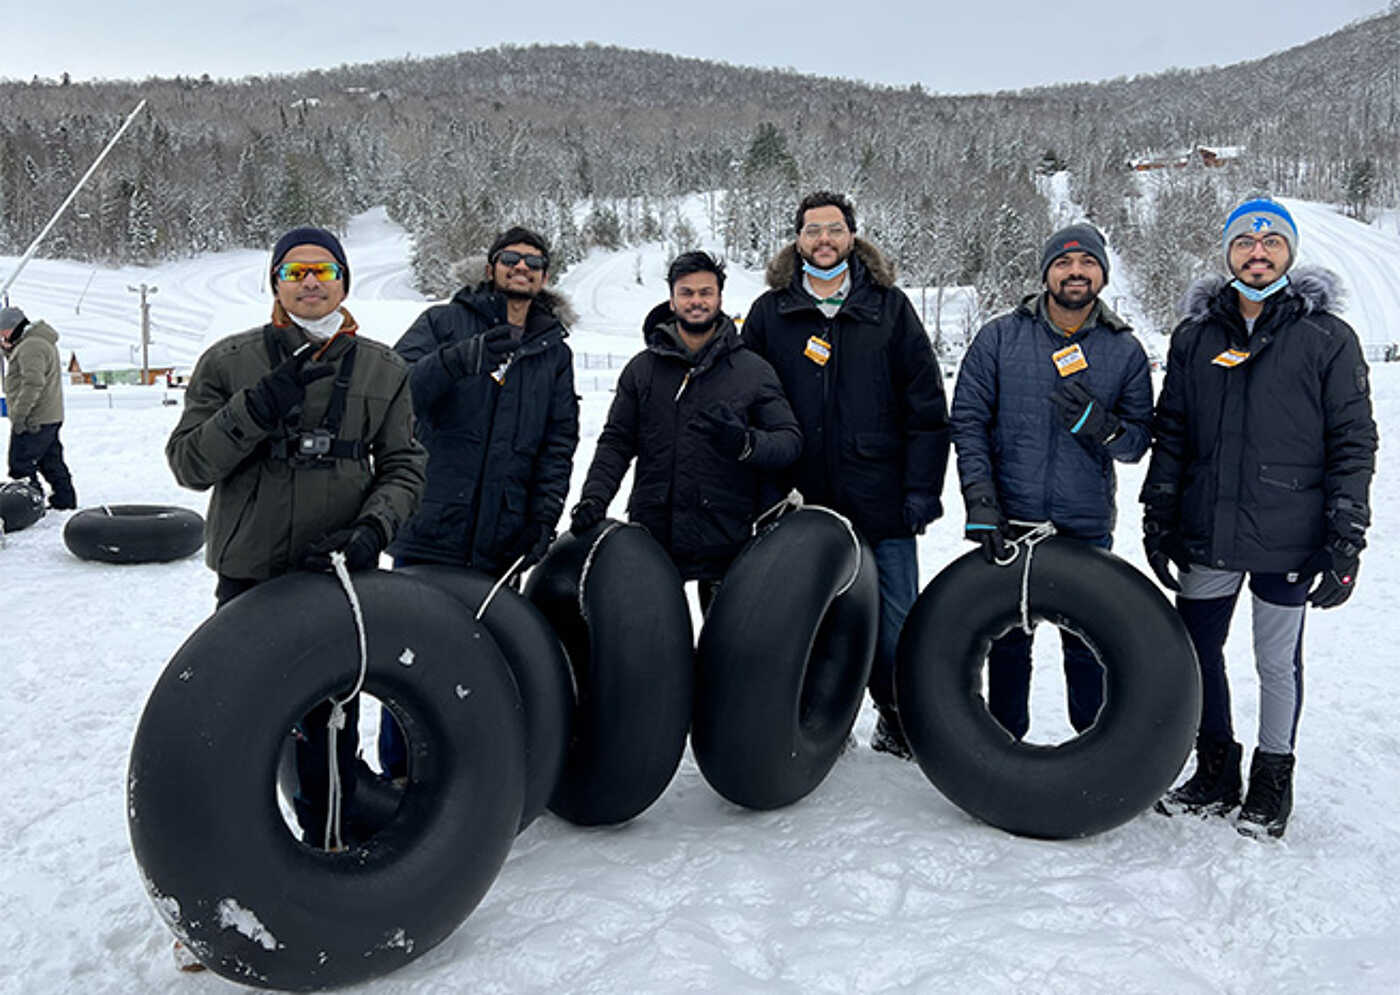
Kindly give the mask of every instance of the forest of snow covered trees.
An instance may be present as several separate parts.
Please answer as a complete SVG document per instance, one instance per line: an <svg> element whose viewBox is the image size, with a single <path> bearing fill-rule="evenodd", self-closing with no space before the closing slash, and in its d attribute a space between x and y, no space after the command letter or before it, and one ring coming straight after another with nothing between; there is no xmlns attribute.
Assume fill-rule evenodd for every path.
<svg viewBox="0 0 1400 995"><path fill-rule="evenodd" d="M332 227L378 203L415 235L419 289L435 295L451 289L451 263L482 246L504 223L524 222L547 233L565 264L589 248L663 239L680 250L696 237L674 207L681 193L713 192L712 223L732 257L758 264L790 236L791 210L803 191L824 187L843 190L857 201L863 231L897 260L904 278L915 285L972 285L981 315L1006 307L1023 291L1029 258L1047 228L1047 204L1035 175L1069 168L1074 198L1109 234L1142 285L1134 288L1158 331L1169 325L1174 296L1189 278L1214 263L1217 226L1227 203L1255 190L1332 202L1363 218L1379 206L1400 204L1400 8L1307 44L1242 65L987 95L956 97L597 46L510 46L438 58L389 61L289 76L68 83L57 64L54 78L0 84L0 253L22 252L128 111L144 96L149 107L47 240L44 254L106 262L148 262L233 246L264 247L287 226L310 221ZM1149 188L1134 182L1130 159L1199 144L1238 146L1245 152L1225 167L1166 170Z"/></svg>

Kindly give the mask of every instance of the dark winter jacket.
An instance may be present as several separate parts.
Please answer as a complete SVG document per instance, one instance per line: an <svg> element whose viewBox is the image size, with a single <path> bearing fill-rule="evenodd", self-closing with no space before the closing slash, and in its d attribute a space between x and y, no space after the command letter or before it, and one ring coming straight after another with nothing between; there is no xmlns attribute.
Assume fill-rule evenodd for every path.
<svg viewBox="0 0 1400 995"><path fill-rule="evenodd" d="M449 303L427 308L394 347L412 366L411 382L417 436L428 451L427 482L420 510L400 532L389 552L395 555L498 572L508 566L508 554L522 542L532 527L554 528L562 513L579 433L578 408L565 323L574 317L563 298L548 289L541 292L529 310L523 336L500 382L488 372L456 378L443 366L442 348L506 323L506 297L485 284L460 290Z"/></svg>
<svg viewBox="0 0 1400 995"><path fill-rule="evenodd" d="M1371 408L1367 368L1356 333L1330 311L1340 303L1338 278L1328 271L1309 267L1291 273L1288 287L1266 300L1251 336L1240 315L1237 293L1222 276L1194 283L1184 302L1186 317L1173 332L1165 381L1153 420L1154 446L1142 498L1154 503L1180 533L1192 561L1224 569L1270 572L1291 572L1328 540L1329 516L1340 512L1365 518L1378 438ZM1231 367L1227 349L1247 357Z"/></svg>
<svg viewBox="0 0 1400 995"><path fill-rule="evenodd" d="M851 292L833 318L826 318L803 286L800 261L794 244L782 249L767 266L768 291L756 300L743 327L743 341L774 367L803 432L804 450L790 477L808 502L829 506L851 518L868 542L913 535L903 520L903 500L911 491L940 496L947 462L949 429L941 375L927 336L909 300L895 286L894 268L874 246L858 238L850 258ZM814 336L830 345L830 356L823 366L806 354Z"/></svg>
<svg viewBox="0 0 1400 995"><path fill-rule="evenodd" d="M4 389L13 430L21 434L35 432L45 425L61 423L64 417L63 396L61 387L62 365L56 345L59 335L44 321L30 321L20 326L12 335L18 340L8 354L4 379Z"/></svg>
<svg viewBox="0 0 1400 995"><path fill-rule="evenodd" d="M312 541L364 518L374 521L388 540L415 509L423 484L424 452L413 438L407 367L389 348L371 340L339 334L327 347L323 360L338 366L352 347L356 355L338 438L366 444L362 459L334 459L329 466L300 466L272 451L281 428L271 431L259 427L247 410L247 392L272 366L262 327L221 339L199 358L186 391L184 412L166 445L167 460L179 484L199 491L213 487L206 524L206 563L222 576L261 581L294 570ZM299 424L306 429L321 425L334 389L334 377L309 383ZM280 359L307 341L304 331L293 325L271 325Z"/></svg>
<svg viewBox="0 0 1400 995"><path fill-rule="evenodd" d="M781 494L770 472L787 466L798 458L803 440L772 366L743 346L731 319L722 316L721 327L697 354L691 354L680 339L669 304L661 304L648 315L642 330L647 347L624 368L581 495L607 506L634 456L637 462L628 510L630 520L644 525L668 551L684 579L719 579L750 534L753 520ZM749 425L752 450L742 461L720 452L697 426L697 413L725 404Z"/></svg>
<svg viewBox="0 0 1400 995"><path fill-rule="evenodd" d="M977 333L962 362L952 403L951 422L961 486L992 481L1004 514L1013 519L1053 522L1061 531L1084 539L1111 535L1115 519L1115 462L1136 463L1149 448L1152 389L1146 353L1127 325L1100 301L1079 330L1068 337L1047 318L1044 293L1028 297L1014 310L991 321ZM1049 397L1067 378L1082 383L1104 408L1121 418L1122 434L1107 446L1073 437ZM1088 366L1062 379L1051 355L1077 344Z"/></svg>

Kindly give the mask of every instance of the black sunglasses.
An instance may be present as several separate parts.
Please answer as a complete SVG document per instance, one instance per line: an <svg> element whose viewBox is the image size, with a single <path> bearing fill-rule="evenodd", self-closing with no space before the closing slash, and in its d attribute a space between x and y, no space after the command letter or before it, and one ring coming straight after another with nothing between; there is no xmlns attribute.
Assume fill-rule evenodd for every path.
<svg viewBox="0 0 1400 995"><path fill-rule="evenodd" d="M508 267L513 267L519 262L523 260L530 270L541 271L547 267L547 257L540 254L525 254L512 250L503 250L497 253L494 261Z"/></svg>

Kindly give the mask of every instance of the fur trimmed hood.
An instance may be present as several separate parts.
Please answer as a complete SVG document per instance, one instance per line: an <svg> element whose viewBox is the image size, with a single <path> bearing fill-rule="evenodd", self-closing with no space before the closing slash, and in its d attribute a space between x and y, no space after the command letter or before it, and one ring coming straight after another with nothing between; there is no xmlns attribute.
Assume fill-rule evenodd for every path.
<svg viewBox="0 0 1400 995"><path fill-rule="evenodd" d="M855 240L852 254L864 265L872 281L883 287L890 288L896 285L896 266L873 244L857 236ZM784 289L790 286L800 267L795 241L780 250L768 263L765 275L768 286L774 289Z"/></svg>
<svg viewBox="0 0 1400 995"><path fill-rule="evenodd" d="M468 293L476 293L491 290L483 278L487 261L485 253L480 253L458 260L449 267L450 276L462 287L453 297ZM539 303L557 317L566 328L575 323L579 317L566 296L549 286L548 278L536 298Z"/></svg>
<svg viewBox="0 0 1400 995"><path fill-rule="evenodd" d="M1334 312L1344 307L1345 293L1339 276L1331 270L1317 266L1302 266L1288 273L1289 283L1280 294L1285 298L1295 298L1302 302L1303 313ZM1196 280L1188 289L1179 307L1181 316L1190 320L1200 320L1209 314L1212 303L1227 289L1233 278L1221 275L1213 275Z"/></svg>

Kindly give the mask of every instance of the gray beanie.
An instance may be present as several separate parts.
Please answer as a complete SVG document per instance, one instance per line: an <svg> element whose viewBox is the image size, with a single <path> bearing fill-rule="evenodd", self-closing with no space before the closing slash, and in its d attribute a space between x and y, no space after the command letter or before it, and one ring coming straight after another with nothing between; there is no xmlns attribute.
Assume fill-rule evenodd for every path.
<svg viewBox="0 0 1400 995"><path fill-rule="evenodd" d="M19 307L5 307L0 309L0 331L7 331L19 325L27 320L24 312Z"/></svg>
<svg viewBox="0 0 1400 995"><path fill-rule="evenodd" d="M1283 237L1287 243L1289 251L1288 267L1292 265L1297 253L1298 233L1296 224L1292 216L1282 204L1267 198L1256 198L1244 202L1235 208L1227 218L1223 231L1223 245L1226 257L1226 266L1229 271L1229 247L1232 240L1241 235L1249 235L1261 238L1269 234L1277 234Z"/></svg>
<svg viewBox="0 0 1400 995"><path fill-rule="evenodd" d="M1102 234L1092 225L1085 223L1077 223L1061 229L1053 234L1044 245L1041 257L1041 274L1044 281L1051 263L1060 256L1075 251L1085 252L1095 258L1103 272L1106 284L1109 276L1109 262Z"/></svg>

